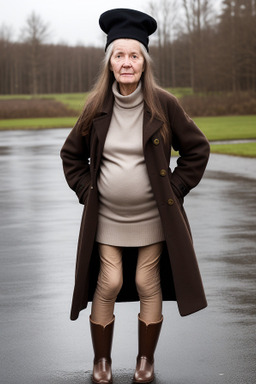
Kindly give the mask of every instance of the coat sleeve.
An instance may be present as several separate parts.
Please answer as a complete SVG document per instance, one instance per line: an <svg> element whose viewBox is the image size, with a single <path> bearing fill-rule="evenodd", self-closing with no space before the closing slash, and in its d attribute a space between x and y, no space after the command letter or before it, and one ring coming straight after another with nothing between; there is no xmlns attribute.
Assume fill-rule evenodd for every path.
<svg viewBox="0 0 256 384"><path fill-rule="evenodd" d="M71 189L75 191L81 204L85 204L91 180L90 172L89 157L89 142L88 137L82 136L78 127L78 124L76 124L68 136L60 152L60 154L63 164L63 168L64 172L67 182Z"/></svg>
<svg viewBox="0 0 256 384"><path fill-rule="evenodd" d="M174 150L178 151L180 156L177 161L177 167L175 168L171 178L171 183L177 196L182 197L188 194L190 190L196 186L201 180L207 164L210 152L209 142L201 131L183 109L176 99L174 112L171 118L172 144Z"/></svg>

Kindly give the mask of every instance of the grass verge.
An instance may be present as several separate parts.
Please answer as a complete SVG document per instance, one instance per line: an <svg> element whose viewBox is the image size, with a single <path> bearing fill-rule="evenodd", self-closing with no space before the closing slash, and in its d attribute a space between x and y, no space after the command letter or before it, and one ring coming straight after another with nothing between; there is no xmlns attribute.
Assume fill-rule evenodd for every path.
<svg viewBox="0 0 256 384"><path fill-rule="evenodd" d="M223 140L249 139L256 139L256 115L250 115L246 116L228 116L206 117L200 117L194 118L195 123L196 123L210 141Z"/></svg>
<svg viewBox="0 0 256 384"><path fill-rule="evenodd" d="M51 118L34 118L16 119L12 119L0 120L0 130L14 130L39 129L62 128L68 128L73 127L77 119L76 117L53 117Z"/></svg>
<svg viewBox="0 0 256 384"><path fill-rule="evenodd" d="M210 141L244 139L256 139L256 115L251 115L247 116L235 116L213 117L203 117L194 119L195 122ZM72 127L76 121L76 117L59 117L57 118L53 117L51 118L38 118L16 119L6 119L0 120L0 130L9 129L29 129L52 128L59 128Z"/></svg>
<svg viewBox="0 0 256 384"><path fill-rule="evenodd" d="M88 91L83 93L70 93L50 94L28 95L0 95L0 100L13 100L13 99L17 100L46 99L53 99L60 102L64 104L69 108L75 110L80 114L82 110L86 100L88 96ZM194 94L191 88L168 88L167 90L172 93L178 98L188 95Z"/></svg>
<svg viewBox="0 0 256 384"><path fill-rule="evenodd" d="M238 156L245 157L249 157L256 158L256 142L251 142L253 143L247 143L227 144L217 144L211 145L211 153L224 154Z"/></svg>
<svg viewBox="0 0 256 384"><path fill-rule="evenodd" d="M59 94L47 95L43 95L43 98L53 98L58 101L64 104L68 107L78 112L78 116L81 113L87 97L88 97L88 93L72 93L70 94Z"/></svg>
<svg viewBox="0 0 256 384"><path fill-rule="evenodd" d="M72 93L54 94L50 94L28 95L0 95L0 100L35 100L42 99L55 100L60 102L67 106L69 108L74 110L78 112L78 116L82 110L86 100L88 93L84 92L86 93Z"/></svg>

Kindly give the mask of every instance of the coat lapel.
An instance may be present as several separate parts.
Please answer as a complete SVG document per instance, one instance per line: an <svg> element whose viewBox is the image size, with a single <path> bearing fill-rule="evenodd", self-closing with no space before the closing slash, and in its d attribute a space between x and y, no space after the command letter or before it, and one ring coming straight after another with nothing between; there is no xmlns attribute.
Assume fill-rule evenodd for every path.
<svg viewBox="0 0 256 384"><path fill-rule="evenodd" d="M100 144L100 149L103 150L104 144L111 120L114 102L114 98L112 96L104 106L101 115L93 120L93 125ZM151 119L151 114L146 105L145 105L144 109L143 130L143 147L145 148L146 144L157 131L161 129L162 125L161 121L155 118Z"/></svg>
<svg viewBox="0 0 256 384"><path fill-rule="evenodd" d="M159 129L161 129L163 123L159 120L155 118L154 117L151 121L151 114L145 104L144 116L143 127L143 146L145 149L146 144Z"/></svg>
<svg viewBox="0 0 256 384"><path fill-rule="evenodd" d="M95 131L99 141L101 147L103 148L108 130L111 120L113 107L114 99L112 96L104 105L101 114L93 120L93 127Z"/></svg>

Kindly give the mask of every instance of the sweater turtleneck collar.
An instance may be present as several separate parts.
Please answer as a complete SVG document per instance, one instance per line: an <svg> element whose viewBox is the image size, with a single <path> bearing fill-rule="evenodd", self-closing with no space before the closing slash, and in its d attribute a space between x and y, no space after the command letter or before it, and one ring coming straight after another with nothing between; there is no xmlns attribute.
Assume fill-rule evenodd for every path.
<svg viewBox="0 0 256 384"><path fill-rule="evenodd" d="M144 100L142 90L141 82L139 82L138 86L134 92L126 96L123 96L119 91L119 87L117 82L115 81L112 86L112 90L114 95L116 104L123 108L130 109L130 108L134 108L141 104Z"/></svg>

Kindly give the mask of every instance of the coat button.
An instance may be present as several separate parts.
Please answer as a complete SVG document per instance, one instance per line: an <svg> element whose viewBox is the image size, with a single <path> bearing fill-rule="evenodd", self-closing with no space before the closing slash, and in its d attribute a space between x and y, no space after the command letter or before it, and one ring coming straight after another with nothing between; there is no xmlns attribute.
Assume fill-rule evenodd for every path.
<svg viewBox="0 0 256 384"><path fill-rule="evenodd" d="M155 138L153 141L154 145L159 145L160 142L158 138Z"/></svg>
<svg viewBox="0 0 256 384"><path fill-rule="evenodd" d="M162 177L166 176L167 172L165 169L161 169L160 172L160 174Z"/></svg>
<svg viewBox="0 0 256 384"><path fill-rule="evenodd" d="M170 198L169 200L168 198L168 205L170 205L170 206L174 204L174 200Z"/></svg>

